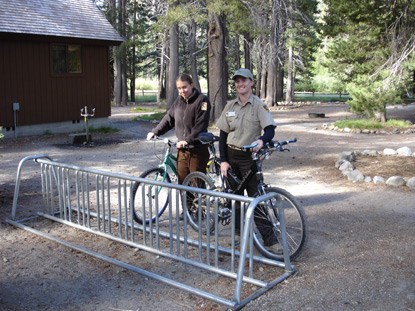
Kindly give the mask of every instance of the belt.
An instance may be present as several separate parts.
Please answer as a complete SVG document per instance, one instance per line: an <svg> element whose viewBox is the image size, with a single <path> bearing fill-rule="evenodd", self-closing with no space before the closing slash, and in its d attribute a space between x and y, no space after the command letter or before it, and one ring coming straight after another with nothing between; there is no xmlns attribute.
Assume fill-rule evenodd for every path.
<svg viewBox="0 0 415 311"><path fill-rule="evenodd" d="M229 148L236 150L242 151L246 151L244 148L232 145L228 145Z"/></svg>

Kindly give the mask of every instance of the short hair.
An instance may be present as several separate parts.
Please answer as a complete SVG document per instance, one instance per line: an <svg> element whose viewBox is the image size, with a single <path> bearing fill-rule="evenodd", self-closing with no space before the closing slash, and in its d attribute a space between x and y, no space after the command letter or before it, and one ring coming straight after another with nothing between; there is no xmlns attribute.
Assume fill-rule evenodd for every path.
<svg viewBox="0 0 415 311"><path fill-rule="evenodd" d="M177 78L176 81L180 81L187 82L190 84L193 84L193 80L191 75L186 73L182 73L184 74L180 74Z"/></svg>

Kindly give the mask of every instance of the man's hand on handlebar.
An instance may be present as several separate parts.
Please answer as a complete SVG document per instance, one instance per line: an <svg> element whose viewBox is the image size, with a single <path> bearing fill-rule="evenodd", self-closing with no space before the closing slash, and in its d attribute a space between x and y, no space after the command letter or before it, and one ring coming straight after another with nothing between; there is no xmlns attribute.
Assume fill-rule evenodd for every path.
<svg viewBox="0 0 415 311"><path fill-rule="evenodd" d="M253 153L257 153L263 146L264 145L262 140L260 139L257 140L250 145L256 145L252 150Z"/></svg>

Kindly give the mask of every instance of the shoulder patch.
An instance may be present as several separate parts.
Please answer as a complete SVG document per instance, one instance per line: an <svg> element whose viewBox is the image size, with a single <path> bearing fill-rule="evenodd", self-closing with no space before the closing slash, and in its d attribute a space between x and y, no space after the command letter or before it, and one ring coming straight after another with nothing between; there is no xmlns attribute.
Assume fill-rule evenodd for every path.
<svg viewBox="0 0 415 311"><path fill-rule="evenodd" d="M267 105L263 105L263 107L268 113L270 111L268 106Z"/></svg>
<svg viewBox="0 0 415 311"><path fill-rule="evenodd" d="M207 103L208 102L203 102L201 107L201 111L202 110L206 111L208 106Z"/></svg>

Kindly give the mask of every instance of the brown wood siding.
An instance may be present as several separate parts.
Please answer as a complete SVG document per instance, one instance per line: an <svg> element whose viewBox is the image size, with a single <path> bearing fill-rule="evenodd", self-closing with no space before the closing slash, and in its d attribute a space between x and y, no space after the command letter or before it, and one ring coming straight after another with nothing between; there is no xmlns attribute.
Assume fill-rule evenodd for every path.
<svg viewBox="0 0 415 311"><path fill-rule="evenodd" d="M20 110L18 114L18 126L49 123L54 122L83 120L79 111L86 105L89 109L96 108L95 117L108 117L111 111L110 100L110 90L108 46L102 45L81 44L82 54L82 74L70 76L69 75L57 76L52 75L50 65L50 46L51 42L15 40L0 40L0 126L7 127L13 127L13 117L12 102L20 102Z"/></svg>

